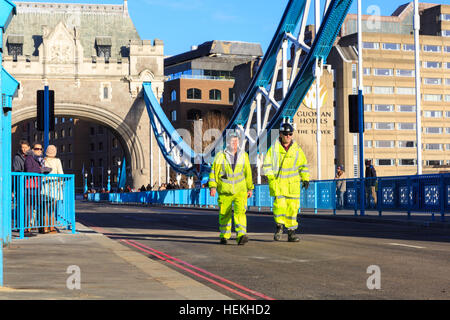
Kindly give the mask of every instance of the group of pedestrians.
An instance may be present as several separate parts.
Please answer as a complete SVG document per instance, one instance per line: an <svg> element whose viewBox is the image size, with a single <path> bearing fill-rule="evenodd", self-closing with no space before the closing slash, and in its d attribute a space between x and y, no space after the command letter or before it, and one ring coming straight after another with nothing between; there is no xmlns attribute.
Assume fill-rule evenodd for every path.
<svg viewBox="0 0 450 320"><path fill-rule="evenodd" d="M62 200L60 181L55 178L45 177L43 178L37 176L33 177L26 177L26 181L25 185L27 197L21 200L26 202L25 208L28 226L25 230L25 237L31 237L37 235L32 231L39 231L39 233L56 233L55 224L55 217L57 208L56 201ZM48 145L44 155L42 144L34 143L31 149L27 140L21 140L19 149L12 162L12 171L17 172L25 172L43 174L64 174L60 159L56 157L57 153L57 148L53 145ZM42 227L37 228L33 228L34 217L37 212L43 212ZM52 198L53 204L53 210L49 210L49 206L44 205Z"/></svg>

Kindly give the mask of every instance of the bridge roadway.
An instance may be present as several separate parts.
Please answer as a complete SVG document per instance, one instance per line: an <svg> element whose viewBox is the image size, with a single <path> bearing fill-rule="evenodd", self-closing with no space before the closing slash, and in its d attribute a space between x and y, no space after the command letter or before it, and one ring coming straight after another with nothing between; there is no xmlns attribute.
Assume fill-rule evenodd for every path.
<svg viewBox="0 0 450 320"><path fill-rule="evenodd" d="M143 255L191 278L233 299L424 299L450 299L450 282L448 275L450 256L450 228L430 228L419 224L368 222L358 219L321 219L310 216L300 218L301 243L288 243L286 233L281 242L273 242L274 223L271 214L248 213L248 229L250 240L245 246L239 246L232 240L226 247L218 243L218 218L216 210L200 210L165 207L141 207L79 202L77 206L77 220ZM368 289L368 278L374 275L373 271L368 274L368 266L379 266L381 289ZM375 283L372 277L370 284Z"/></svg>
<svg viewBox="0 0 450 320"><path fill-rule="evenodd" d="M281 299L450 299L450 288L448 275L450 256L450 224L436 219L435 224L413 219L415 223L407 222L405 217L397 221L383 213L383 217L354 217L351 211L347 217L340 216L304 214L300 217L301 243L287 243L285 234L282 242L272 241L274 226L271 214L263 213L248 213L249 243L240 247L233 241L225 247L218 243L217 210L209 210L103 204L77 201L76 205L77 217L77 234L73 235L69 231L23 239L14 239L9 247L5 248L5 287L0 289L0 299L82 299L213 300L236 299L244 302L248 299ZM367 273L368 266L378 265L380 273L380 289L368 290L367 279L374 275ZM67 272L69 266L80 267L81 290L68 288L73 275Z"/></svg>

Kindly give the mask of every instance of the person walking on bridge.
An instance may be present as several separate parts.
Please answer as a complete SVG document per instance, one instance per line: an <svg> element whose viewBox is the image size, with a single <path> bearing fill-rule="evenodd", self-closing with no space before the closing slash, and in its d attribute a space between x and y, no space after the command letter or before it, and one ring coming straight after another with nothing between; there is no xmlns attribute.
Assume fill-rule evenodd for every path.
<svg viewBox="0 0 450 320"><path fill-rule="evenodd" d="M286 122L281 124L279 139L269 149L265 158L263 166L263 173L267 176L269 184L270 195L274 197L273 212L276 228L274 236L274 241L280 241L283 233L283 227L288 228L288 242L297 242L301 239L295 235L295 231L298 227L297 219L300 203L300 183L302 180L302 187L308 189L310 179L306 156L301 148L293 139L294 128L291 124Z"/></svg>
<svg viewBox="0 0 450 320"><path fill-rule="evenodd" d="M246 213L247 207L247 199L251 197L254 187L252 179L252 174L248 154L243 150L239 150L239 136L234 130L230 130L227 134L227 149L218 153L215 157L209 177L209 185L211 198L215 196L218 192L220 243L226 245L231 236L232 222L232 207L234 203L234 216L235 230L237 234L236 240L239 245L243 245L248 242Z"/></svg>

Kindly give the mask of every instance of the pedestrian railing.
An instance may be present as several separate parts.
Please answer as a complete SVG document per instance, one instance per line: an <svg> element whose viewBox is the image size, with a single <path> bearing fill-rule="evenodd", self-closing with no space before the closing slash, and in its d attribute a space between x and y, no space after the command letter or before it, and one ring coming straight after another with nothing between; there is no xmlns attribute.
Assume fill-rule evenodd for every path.
<svg viewBox="0 0 450 320"><path fill-rule="evenodd" d="M443 220L446 213L450 213L450 173L447 174L437 174L372 178L364 179L365 195L360 195L361 178L350 179L311 181L308 189L302 189L300 199L300 209L333 210L334 215L338 210L354 210L356 215L361 208L361 196L365 197L365 209L378 211L380 216L385 211L392 211L407 212L408 217L412 212L429 212L434 220L434 214L440 214ZM115 203L148 204L179 206L191 206L206 207L217 206L217 197L211 197L207 188L199 189L182 189L125 193L98 193L88 194L88 200L97 202L104 201ZM248 201L248 206L260 210L264 208L272 208L274 199L270 195L268 185L256 185L253 195Z"/></svg>
<svg viewBox="0 0 450 320"><path fill-rule="evenodd" d="M11 231L15 230L19 232L19 237L23 239L25 230L48 227L55 227L71 229L75 234L75 206L74 175L38 174L32 173L12 172L12 194L11 215L5 215L6 219L5 226L11 226L7 232L7 240L11 240Z"/></svg>

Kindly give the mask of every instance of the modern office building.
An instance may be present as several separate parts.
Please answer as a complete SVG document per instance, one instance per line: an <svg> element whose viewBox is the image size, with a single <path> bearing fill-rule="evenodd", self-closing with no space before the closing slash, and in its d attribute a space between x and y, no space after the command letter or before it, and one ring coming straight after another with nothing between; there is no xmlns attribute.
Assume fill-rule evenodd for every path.
<svg viewBox="0 0 450 320"><path fill-rule="evenodd" d="M413 2L401 6L390 16L362 16L364 108L365 127L364 140L364 158L372 160L379 176L409 175L417 173L416 129L420 131L422 140L423 173L436 173L450 170L450 5L429 4L421 3L419 8L421 24L420 37L421 115L422 128L416 128L415 71L413 21ZM358 177L358 134L349 134L348 95L358 93L358 66L356 25L357 15L349 14L344 23L334 47L328 59L335 73L336 98L336 163L345 165L348 177Z"/></svg>

